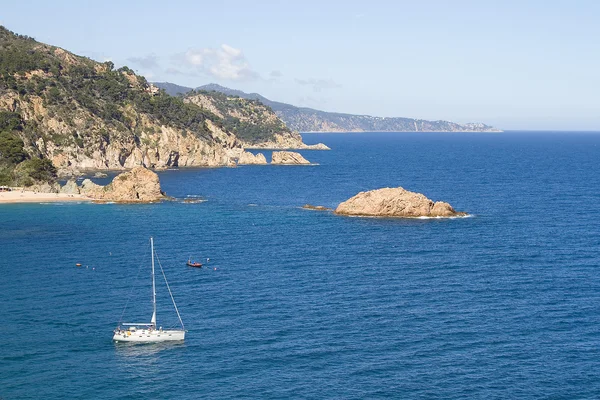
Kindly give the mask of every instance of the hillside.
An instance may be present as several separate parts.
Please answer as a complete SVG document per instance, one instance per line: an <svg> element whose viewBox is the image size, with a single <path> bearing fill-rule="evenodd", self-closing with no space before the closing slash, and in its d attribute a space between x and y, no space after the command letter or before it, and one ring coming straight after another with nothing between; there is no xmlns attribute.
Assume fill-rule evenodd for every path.
<svg viewBox="0 0 600 400"><path fill-rule="evenodd" d="M284 103L272 101L257 93L248 93L214 84L208 84L197 88L196 90L215 91L248 99L257 100L270 107L286 124L289 128L301 132L358 132L362 131L423 132L427 131L460 132L499 132L500 130L481 123L460 124L448 121L435 121L407 118L391 118L328 112L318 110L310 108L298 107ZM172 95L176 95L176 91L188 91L193 89L171 84L163 83L156 83L156 85L165 89Z"/></svg>
<svg viewBox="0 0 600 400"><path fill-rule="evenodd" d="M166 94L126 67L115 69L111 62L99 63L57 47L38 42L29 37L15 34L0 26L0 184L22 184L54 176L57 169L65 172L86 169L124 169L139 165L156 168L179 166L208 166L231 165L240 154L245 143L261 144L283 142L296 149L304 146L299 135L291 136L288 129L262 131L262 121L278 120L270 109L264 108L255 118L236 125L233 120L194 103ZM232 107L228 115L253 106L251 101L241 99L235 102L223 103L223 107ZM48 176L33 176L27 171L48 169Z"/></svg>
<svg viewBox="0 0 600 400"><path fill-rule="evenodd" d="M239 140L244 148L299 148L326 149L324 145L316 145L310 146L302 144L302 137L296 132L291 131L281 119L275 114L271 108L256 100L247 99L214 91L198 91L189 91L182 100L186 103L191 103L219 117L222 121L223 129L233 133Z"/></svg>

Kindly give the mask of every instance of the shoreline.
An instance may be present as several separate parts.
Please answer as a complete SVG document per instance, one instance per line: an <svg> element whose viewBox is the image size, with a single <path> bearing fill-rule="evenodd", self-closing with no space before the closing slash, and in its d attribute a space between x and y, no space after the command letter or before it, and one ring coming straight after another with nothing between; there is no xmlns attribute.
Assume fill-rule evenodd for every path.
<svg viewBox="0 0 600 400"><path fill-rule="evenodd" d="M36 203L59 202L72 202L93 201L94 199L81 194L53 193L43 193L18 189L14 189L11 191L6 191L0 192L0 204L27 203Z"/></svg>

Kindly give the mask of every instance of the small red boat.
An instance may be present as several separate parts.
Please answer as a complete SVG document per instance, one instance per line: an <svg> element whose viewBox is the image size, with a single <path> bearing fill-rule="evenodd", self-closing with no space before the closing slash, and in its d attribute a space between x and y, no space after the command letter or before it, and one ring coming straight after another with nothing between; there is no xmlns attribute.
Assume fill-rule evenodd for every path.
<svg viewBox="0 0 600 400"><path fill-rule="evenodd" d="M189 261L185 264L190 267L201 268L202 266L202 264L198 262L192 262L191 260L187 260Z"/></svg>

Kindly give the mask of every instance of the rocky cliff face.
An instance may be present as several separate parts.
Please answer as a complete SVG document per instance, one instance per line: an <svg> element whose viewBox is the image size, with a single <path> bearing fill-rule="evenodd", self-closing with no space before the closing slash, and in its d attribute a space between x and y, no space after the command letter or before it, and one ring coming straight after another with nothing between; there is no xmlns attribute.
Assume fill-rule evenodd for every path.
<svg viewBox="0 0 600 400"><path fill-rule="evenodd" d="M396 217L412 218L419 217L449 217L464 216L468 214L461 212L456 212L449 203L441 202L434 202L422 194L408 191L401 187L395 188L385 188L366 192L362 192L342 203L336 208L335 213L340 215L359 216Z"/></svg>
<svg viewBox="0 0 600 400"><path fill-rule="evenodd" d="M120 202L154 202L159 201L165 198L165 194L161 191L159 179L157 174L143 167L136 167L131 170L117 175L109 185L105 186L101 186L94 183L87 179L82 183L80 193L97 200ZM71 184L70 191L74 190Z"/></svg>
<svg viewBox="0 0 600 400"><path fill-rule="evenodd" d="M304 146L300 135L289 130L281 120L267 107L257 102L238 98L230 99L225 96L198 95L184 100L169 96L126 67L115 70L111 62L100 63L13 33L0 26L0 113L16 114L22 125L9 134L19 137L29 157L47 158L63 172L91 169L108 170L122 170L140 166L151 168L162 168L184 166L232 166L245 146L262 146L269 143L297 148Z"/></svg>
<svg viewBox="0 0 600 400"><path fill-rule="evenodd" d="M230 151L241 148L241 144L232 133L224 131L210 120L204 121L209 131L206 137L198 135L193 131L163 124L155 118L131 107L128 111L133 127L121 131L81 106L73 105L70 121L66 121L54 107L45 103L44 98L34 95L23 97L11 91L0 93L0 109L20 113L25 123L35 124L35 132L32 138L24 137L28 152L48 158L59 169L83 170L88 169L111 170L128 169L138 166L157 168L185 166L216 166L233 165Z"/></svg>

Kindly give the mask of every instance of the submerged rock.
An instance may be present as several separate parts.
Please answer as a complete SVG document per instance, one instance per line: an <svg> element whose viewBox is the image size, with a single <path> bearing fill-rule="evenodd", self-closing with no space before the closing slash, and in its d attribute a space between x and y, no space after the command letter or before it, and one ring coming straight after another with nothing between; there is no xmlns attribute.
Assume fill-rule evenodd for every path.
<svg viewBox="0 0 600 400"><path fill-rule="evenodd" d="M274 151L272 154L272 159L271 164L290 165L308 165L311 163L303 157L303 156L296 152L284 151Z"/></svg>
<svg viewBox="0 0 600 400"><path fill-rule="evenodd" d="M190 204L196 204L205 202L207 200L200 198L185 198L184 200L183 198L183 203Z"/></svg>
<svg viewBox="0 0 600 400"><path fill-rule="evenodd" d="M466 212L456 212L450 204L443 202L434 202L422 194L408 191L401 187L395 188L386 188L358 193L357 195L338 205L334 214L344 215L359 216L398 217L410 218L419 217L446 217L467 216Z"/></svg>
<svg viewBox="0 0 600 400"><path fill-rule="evenodd" d="M238 159L237 165L266 165L267 163L266 157L261 153L257 153L255 156L253 153L247 151L243 151Z"/></svg>
<svg viewBox="0 0 600 400"><path fill-rule="evenodd" d="M306 204L301 207L304 209L320 211L329 211L332 209L322 206L315 206L310 204Z"/></svg>

